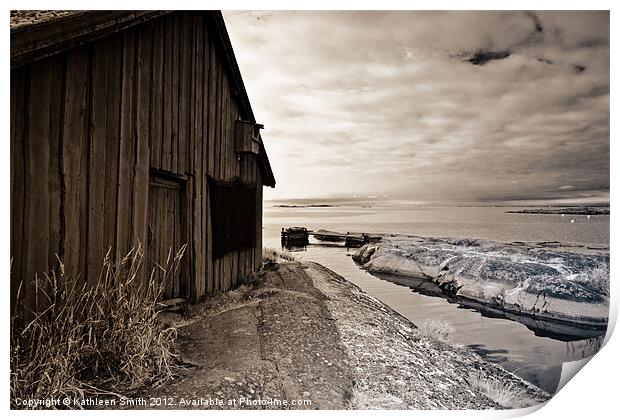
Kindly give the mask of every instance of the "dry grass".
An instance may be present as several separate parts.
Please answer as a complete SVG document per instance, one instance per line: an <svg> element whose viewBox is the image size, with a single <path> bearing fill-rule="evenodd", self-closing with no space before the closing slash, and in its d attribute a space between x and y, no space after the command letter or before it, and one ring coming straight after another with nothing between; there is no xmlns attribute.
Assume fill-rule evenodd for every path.
<svg viewBox="0 0 620 420"><path fill-rule="evenodd" d="M102 270L96 283L90 287L65 273L61 262L59 271L34 279L38 298L36 308L14 307L11 323L11 399L14 403L16 399L80 398L100 394L115 394L112 390L133 390L156 379L170 376L174 360L172 346L176 337L176 328L165 328L156 320L160 310L157 303L176 272L185 250L185 246L175 254L170 252L167 261L156 269L145 279L142 267L144 256L142 246L138 245L120 261L114 263L109 252L103 263Z"/></svg>
<svg viewBox="0 0 620 420"><path fill-rule="evenodd" d="M196 322L196 320L217 315L227 311L235 309L252 303L258 300L250 294L254 288L252 285L244 284L234 289L225 291L210 297L207 301L200 305L192 315L188 323Z"/></svg>
<svg viewBox="0 0 620 420"><path fill-rule="evenodd" d="M490 399L505 408L519 408L528 406L531 400L524 391L513 384L509 383L504 383L500 378L487 377L481 372L469 374L468 381L471 386L481 392Z"/></svg>
<svg viewBox="0 0 620 420"><path fill-rule="evenodd" d="M430 319L425 321L419 325L417 331L421 336L441 341L448 342L452 334L456 331L454 326L451 322L443 320L434 320Z"/></svg>
<svg viewBox="0 0 620 420"><path fill-rule="evenodd" d="M281 260L288 261L299 261L291 253L284 251L277 250L272 248L263 248L263 263L276 263Z"/></svg>
<svg viewBox="0 0 620 420"><path fill-rule="evenodd" d="M368 389L361 389L357 387L352 390L348 408L354 410L400 410L408 408L402 400L396 396L386 392L381 392Z"/></svg>

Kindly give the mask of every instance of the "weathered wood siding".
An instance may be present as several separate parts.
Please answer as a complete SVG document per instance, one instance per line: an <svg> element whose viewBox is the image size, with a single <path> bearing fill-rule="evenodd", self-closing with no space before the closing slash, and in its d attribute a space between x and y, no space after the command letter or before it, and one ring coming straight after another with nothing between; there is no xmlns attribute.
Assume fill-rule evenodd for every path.
<svg viewBox="0 0 620 420"><path fill-rule="evenodd" d="M226 289L255 272L260 263L262 244L262 185L257 156L243 154L238 161L234 148L234 124L238 118L251 118L239 103L232 76L217 42L208 12L176 12L11 71L11 243L13 296L20 281L31 282L36 273L47 272L57 266L56 254L63 261L68 275L80 274L82 281L95 282L108 248L116 258L124 255L139 241L146 245L149 216L149 182L151 172L187 177L186 235L189 251L185 257L187 287L181 287L179 293L196 300L210 293ZM218 259L211 258L208 176L219 181L239 180L257 186L257 242L254 248L229 253ZM34 288L24 287L21 294L28 303L34 300Z"/></svg>

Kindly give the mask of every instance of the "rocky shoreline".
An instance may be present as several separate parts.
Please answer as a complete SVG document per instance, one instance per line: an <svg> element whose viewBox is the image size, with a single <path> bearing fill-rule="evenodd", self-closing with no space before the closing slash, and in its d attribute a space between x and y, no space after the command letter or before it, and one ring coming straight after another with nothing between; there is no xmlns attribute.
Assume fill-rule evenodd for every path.
<svg viewBox="0 0 620 420"><path fill-rule="evenodd" d="M424 290L435 295L455 298L471 307L501 313L530 327L553 334L580 337L589 337L604 334L608 319L609 297L609 255L605 252L582 254L523 243L504 244L490 241L464 239L458 240L430 238L402 235L385 236L380 242L363 246L353 254L353 259L370 272L391 275L410 280L408 286Z"/></svg>
<svg viewBox="0 0 620 420"><path fill-rule="evenodd" d="M383 408L394 409L465 409L520 408L542 403L550 398L549 394L499 366L484 360L469 349L449 341L442 333L441 328L419 328L406 318L337 274L318 264L310 263L307 271L317 288L329 298L326 304L335 319L345 349L352 361L356 380L350 408L363 409Z"/></svg>
<svg viewBox="0 0 620 420"><path fill-rule="evenodd" d="M196 307L189 318L173 320L179 330L178 352L183 365L176 378L149 392L153 395L165 396L170 404L146 408L285 409L495 409L532 406L546 402L550 395L497 365L487 362L467 348L447 342L441 333L417 328L413 323L337 274L316 263L280 262L268 264L255 283L224 294ZM195 405L179 406L180 402L199 398ZM200 403L221 400L221 404ZM235 405L226 404L235 399Z"/></svg>

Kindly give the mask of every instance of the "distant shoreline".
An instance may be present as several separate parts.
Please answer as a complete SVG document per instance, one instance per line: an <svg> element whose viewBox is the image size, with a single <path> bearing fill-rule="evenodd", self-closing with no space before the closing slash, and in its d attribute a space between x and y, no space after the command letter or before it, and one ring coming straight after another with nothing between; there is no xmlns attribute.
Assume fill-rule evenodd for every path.
<svg viewBox="0 0 620 420"><path fill-rule="evenodd" d="M576 215L610 215L610 208L590 207L565 207L563 208L539 208L516 210L510 210L505 213L533 214L551 214L555 215L559 214Z"/></svg>

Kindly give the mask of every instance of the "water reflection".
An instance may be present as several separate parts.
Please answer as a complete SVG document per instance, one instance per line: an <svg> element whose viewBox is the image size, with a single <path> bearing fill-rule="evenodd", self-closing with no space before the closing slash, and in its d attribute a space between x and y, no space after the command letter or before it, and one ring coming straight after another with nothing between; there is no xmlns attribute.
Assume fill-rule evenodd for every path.
<svg viewBox="0 0 620 420"><path fill-rule="evenodd" d="M491 349L486 347L482 344L477 343L475 344L469 344L467 347L487 360L495 363L500 364L504 363L509 359L504 355L508 354L508 351L504 349Z"/></svg>
<svg viewBox="0 0 620 420"><path fill-rule="evenodd" d="M507 312L495 308L491 308L472 300L445 294L443 290L432 281L427 280L389 274L375 273L373 275L381 279L397 284L408 287L413 291L424 295L440 297L446 299L449 303L456 304L459 309L470 308L478 312L483 316L489 318L502 318L521 323L540 337L547 337L566 342L585 339L596 339L605 335L606 329L585 326L564 322L556 322L548 320L541 320L528 315L520 315Z"/></svg>

